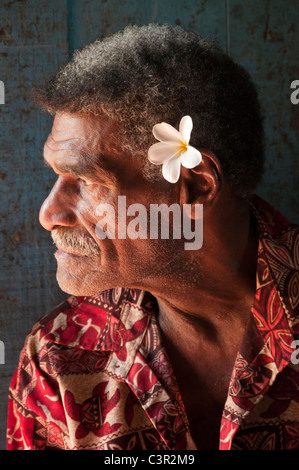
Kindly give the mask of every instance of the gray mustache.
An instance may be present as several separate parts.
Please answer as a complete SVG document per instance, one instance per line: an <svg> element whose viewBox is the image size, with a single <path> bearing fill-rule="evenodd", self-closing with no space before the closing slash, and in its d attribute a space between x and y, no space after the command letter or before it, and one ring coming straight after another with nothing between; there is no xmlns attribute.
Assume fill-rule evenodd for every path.
<svg viewBox="0 0 299 470"><path fill-rule="evenodd" d="M69 251L75 254L82 256L98 256L100 252L100 248L96 243L91 236L84 233L77 230L79 229L66 228L62 227L52 231L51 236L55 245L63 250Z"/></svg>

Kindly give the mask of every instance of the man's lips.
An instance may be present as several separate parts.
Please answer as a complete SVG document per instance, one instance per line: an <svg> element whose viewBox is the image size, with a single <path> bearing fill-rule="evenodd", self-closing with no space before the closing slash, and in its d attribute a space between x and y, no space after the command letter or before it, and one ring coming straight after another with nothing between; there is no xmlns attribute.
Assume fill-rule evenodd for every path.
<svg viewBox="0 0 299 470"><path fill-rule="evenodd" d="M65 248L63 248L59 246L57 246L57 250L55 254L55 255L60 256L67 256L80 257L85 256L81 254L73 252Z"/></svg>

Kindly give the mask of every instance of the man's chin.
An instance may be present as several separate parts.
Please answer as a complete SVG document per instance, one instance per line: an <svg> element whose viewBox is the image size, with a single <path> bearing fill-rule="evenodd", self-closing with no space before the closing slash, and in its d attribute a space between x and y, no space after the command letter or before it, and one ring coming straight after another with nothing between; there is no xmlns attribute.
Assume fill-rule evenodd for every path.
<svg viewBox="0 0 299 470"><path fill-rule="evenodd" d="M57 273L56 279L61 290L67 294L77 296L91 296L109 288L109 286L104 285L100 283L95 285L87 282L83 279L79 279L61 276Z"/></svg>

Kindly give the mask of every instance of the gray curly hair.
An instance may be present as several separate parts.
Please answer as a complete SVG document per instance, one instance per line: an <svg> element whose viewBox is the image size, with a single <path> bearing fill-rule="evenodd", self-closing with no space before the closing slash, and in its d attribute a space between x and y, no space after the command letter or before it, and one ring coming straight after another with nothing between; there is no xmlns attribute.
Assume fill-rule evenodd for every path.
<svg viewBox="0 0 299 470"><path fill-rule="evenodd" d="M42 87L35 94L36 103L52 114L61 111L78 114L107 115L117 122L124 137L125 146L135 158L147 158L148 147L155 142L152 133L153 125L162 121L167 122L177 128L180 120L185 115L191 115L194 125L190 145L211 150L221 161L224 174L235 192L241 195L248 194L254 191L262 176L264 159L263 150L263 126L256 89L248 73L225 54L215 42L205 38L194 32L188 32L179 27L151 24L143 27L130 26L110 37L95 42L74 54L73 59ZM147 178L157 177L157 166L146 163Z"/></svg>

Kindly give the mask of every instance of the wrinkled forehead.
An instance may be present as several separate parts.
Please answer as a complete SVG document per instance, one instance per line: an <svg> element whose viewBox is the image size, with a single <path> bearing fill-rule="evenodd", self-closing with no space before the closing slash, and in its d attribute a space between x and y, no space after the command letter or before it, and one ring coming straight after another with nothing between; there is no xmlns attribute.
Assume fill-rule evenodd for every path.
<svg viewBox="0 0 299 470"><path fill-rule="evenodd" d="M86 116L88 115L81 116L63 113L59 113L55 115L51 132L47 140L47 143L55 146L55 142L59 146L64 144L68 145L72 144L78 148L84 148L92 150L100 145L104 148L117 140L120 141L115 123L110 119L102 117Z"/></svg>
<svg viewBox="0 0 299 470"><path fill-rule="evenodd" d="M61 113L55 115L52 130L44 146L44 161L54 169L59 167L68 167L70 160L90 165L94 168L100 168L102 172L109 172L112 179L119 179L127 173L132 165L131 155L125 150L123 144L124 140L116 123L112 119L107 116L73 115L72 114ZM135 163L136 171L140 168Z"/></svg>
<svg viewBox="0 0 299 470"><path fill-rule="evenodd" d="M66 141L74 139L86 140L88 137L85 120L81 117L68 114L59 114L61 113L55 115L55 116L51 133L54 140L59 142Z"/></svg>

